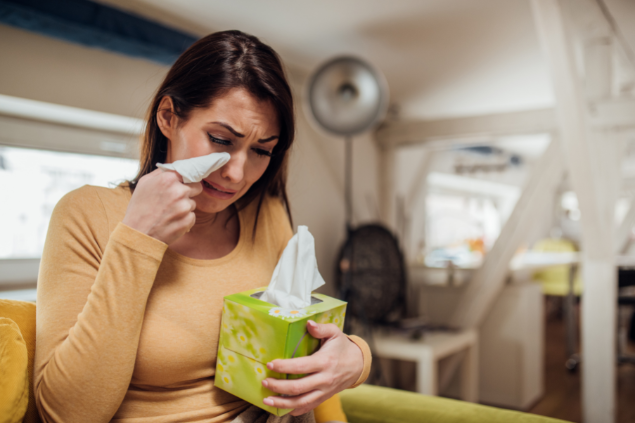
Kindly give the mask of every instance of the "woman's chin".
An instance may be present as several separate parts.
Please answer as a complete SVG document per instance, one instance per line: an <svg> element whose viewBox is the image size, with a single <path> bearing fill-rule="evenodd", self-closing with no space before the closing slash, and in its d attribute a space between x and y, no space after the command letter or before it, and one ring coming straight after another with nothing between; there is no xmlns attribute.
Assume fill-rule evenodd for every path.
<svg viewBox="0 0 635 423"><path fill-rule="evenodd" d="M202 213L209 214L213 214L221 212L225 210L229 207L235 202L235 198L227 199L221 199L209 196L205 191L198 196L194 198L196 205L196 211ZM237 195L234 197L239 198L239 196Z"/></svg>
<svg viewBox="0 0 635 423"><path fill-rule="evenodd" d="M199 199L196 199L196 211L199 212L209 214L213 214L221 212L229 207L233 202L221 201L211 201L209 200L199 201Z"/></svg>

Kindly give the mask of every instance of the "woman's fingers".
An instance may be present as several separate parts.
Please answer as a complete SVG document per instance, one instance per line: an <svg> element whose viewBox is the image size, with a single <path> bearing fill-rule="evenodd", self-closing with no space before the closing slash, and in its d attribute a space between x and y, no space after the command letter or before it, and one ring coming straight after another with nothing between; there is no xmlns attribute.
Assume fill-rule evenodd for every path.
<svg viewBox="0 0 635 423"><path fill-rule="evenodd" d="M190 212L188 216L188 220L186 233L187 232L189 232L193 226L194 226L196 221L196 217L194 213L192 212Z"/></svg>
<svg viewBox="0 0 635 423"><path fill-rule="evenodd" d="M314 338L326 340L335 337L342 332L340 330L336 325L332 324L318 324L312 320L307 321L307 330Z"/></svg>
<svg viewBox="0 0 635 423"><path fill-rule="evenodd" d="M191 198L197 196L203 191L203 186L201 182L195 182L197 183L193 183L183 184L191 189L189 191L187 196Z"/></svg>
<svg viewBox="0 0 635 423"><path fill-rule="evenodd" d="M329 366L330 362L330 358L325 354L320 354L319 352L312 355L299 358L274 360L267 364L268 369L279 373L296 374L307 374L321 371ZM340 330L336 325L330 324L318 324L311 320L307 321L307 329L310 334L317 339L321 339L325 342L330 339L334 338L341 334Z"/></svg>
<svg viewBox="0 0 635 423"><path fill-rule="evenodd" d="M326 399L325 397L325 393L319 390L315 390L302 395L291 397L272 396L264 399L263 403L272 407L288 409L294 409L290 414L294 416L304 414L313 409Z"/></svg>
<svg viewBox="0 0 635 423"><path fill-rule="evenodd" d="M307 324L307 329L312 336L322 341L321 349L311 356L281 360L274 360L266 365L269 369L279 373L296 374L309 374L303 378L294 380L279 380L272 378L268 378L263 381L263 386L282 396L269 397L264 400L265 404L283 408L294 408L293 415L298 415L306 413L331 396L353 385L363 371L363 357L360 348L343 334L337 326L328 324L318 324L310 320Z"/></svg>
<svg viewBox="0 0 635 423"><path fill-rule="evenodd" d="M266 388L276 393L289 396L296 396L304 394L320 388L324 388L327 384L325 378L318 374L314 374L298 379L282 379L268 378L262 381L262 385Z"/></svg>
<svg viewBox="0 0 635 423"><path fill-rule="evenodd" d="M278 373L289 374L308 374L320 371L327 367L327 357L323 357L317 353L310 356L288 359L278 359L267 363L267 368Z"/></svg>
<svg viewBox="0 0 635 423"><path fill-rule="evenodd" d="M169 245L185 234L194 226L196 218L194 212L196 205L194 198L202 192L203 188L201 183L184 184L182 176L176 172L157 169L141 178L134 191L123 221L128 226L157 239Z"/></svg>

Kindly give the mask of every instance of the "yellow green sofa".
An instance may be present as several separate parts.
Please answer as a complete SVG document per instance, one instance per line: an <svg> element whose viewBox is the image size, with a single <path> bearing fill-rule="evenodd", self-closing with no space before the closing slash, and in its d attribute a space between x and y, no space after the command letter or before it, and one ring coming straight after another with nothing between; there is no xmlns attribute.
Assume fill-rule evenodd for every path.
<svg viewBox="0 0 635 423"><path fill-rule="evenodd" d="M532 423L554 423L563 421L535 415L442 398L421 395L415 393L368 385L363 385L355 389L343 391L340 395L342 407L348 421L354 423L421 423L498 423L509 422ZM0 299L0 367L4 376L0 379L0 423L37 423L41 421L38 416L33 396L32 377L33 360L35 349L35 303ZM330 420L338 416L339 406L335 396L333 401L329 401L337 410L327 410L315 414L318 421Z"/></svg>

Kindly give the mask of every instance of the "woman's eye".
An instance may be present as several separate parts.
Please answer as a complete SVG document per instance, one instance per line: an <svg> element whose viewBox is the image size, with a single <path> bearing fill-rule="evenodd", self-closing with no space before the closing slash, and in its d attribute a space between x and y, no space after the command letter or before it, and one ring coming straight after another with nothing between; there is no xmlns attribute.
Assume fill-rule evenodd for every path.
<svg viewBox="0 0 635 423"><path fill-rule="evenodd" d="M260 156L272 157L272 152L262 149L256 148L252 149Z"/></svg>
<svg viewBox="0 0 635 423"><path fill-rule="evenodd" d="M218 138L210 134L208 134L209 139L213 142L218 144L227 146L232 144L231 141Z"/></svg>

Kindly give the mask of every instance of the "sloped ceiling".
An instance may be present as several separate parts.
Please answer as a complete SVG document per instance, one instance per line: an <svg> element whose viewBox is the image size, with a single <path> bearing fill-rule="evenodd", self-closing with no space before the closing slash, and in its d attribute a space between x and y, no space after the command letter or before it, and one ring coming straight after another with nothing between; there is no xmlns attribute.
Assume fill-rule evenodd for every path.
<svg viewBox="0 0 635 423"><path fill-rule="evenodd" d="M542 56L534 25L530 0L324 0L317 2L286 0L125 0L100 0L106 3L127 9L201 35L218 30L237 29L254 34L273 46L292 67L309 71L328 58L340 54L355 54L372 62L385 73L390 87L392 103L397 105L403 118L430 118L538 108L553 105L553 98L547 68ZM635 41L635 2L631 0L605 0L629 39Z"/></svg>

